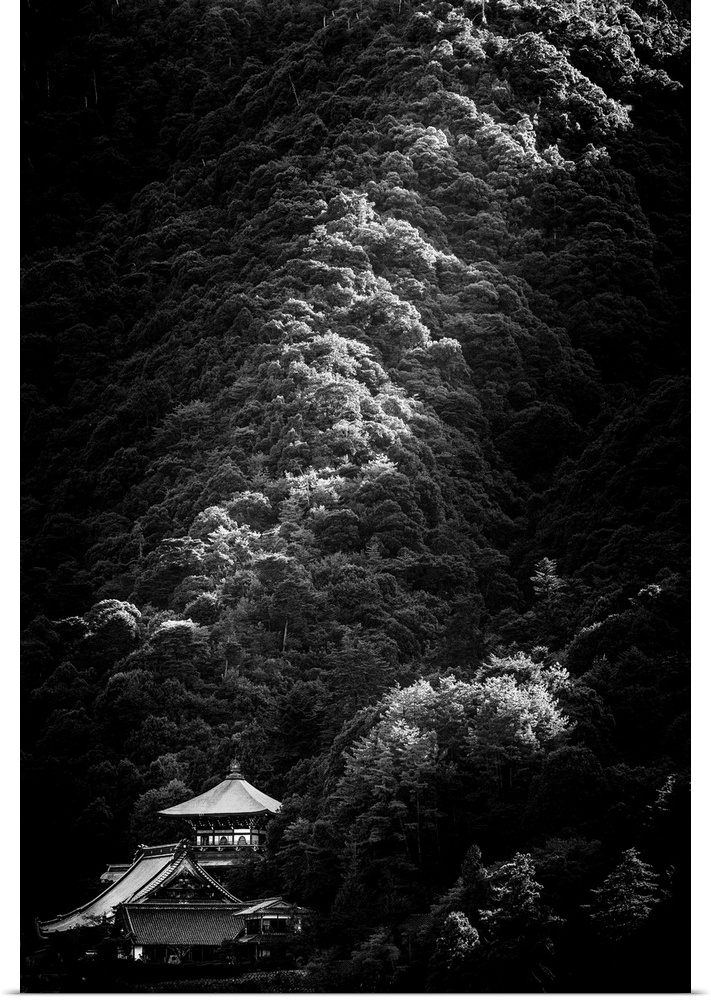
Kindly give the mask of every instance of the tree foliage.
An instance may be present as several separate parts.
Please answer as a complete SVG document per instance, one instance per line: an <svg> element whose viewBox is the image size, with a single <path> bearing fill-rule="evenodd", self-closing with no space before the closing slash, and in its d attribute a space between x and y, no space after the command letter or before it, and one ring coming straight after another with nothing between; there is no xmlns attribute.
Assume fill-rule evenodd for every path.
<svg viewBox="0 0 711 1000"><path fill-rule="evenodd" d="M689 11L686 3L506 0L296 5L282 0L57 4L23 5L23 705L28 858L39 852L45 815L52 815L66 870L27 896L31 916L76 905L69 874L92 878L108 857L169 833L156 808L217 783L236 754L256 785L284 800L262 859L239 874L251 895L283 891L328 915L314 939L324 981L367 991L432 987L480 992L580 989L580 968L600 963L628 931L643 953L684 908L683 877L669 877L670 894L641 919L661 893L638 857L603 881L631 840L659 872L684 870L682 798L688 772L688 292ZM594 941L581 908L597 887ZM679 990L680 948L668 964Z"/></svg>

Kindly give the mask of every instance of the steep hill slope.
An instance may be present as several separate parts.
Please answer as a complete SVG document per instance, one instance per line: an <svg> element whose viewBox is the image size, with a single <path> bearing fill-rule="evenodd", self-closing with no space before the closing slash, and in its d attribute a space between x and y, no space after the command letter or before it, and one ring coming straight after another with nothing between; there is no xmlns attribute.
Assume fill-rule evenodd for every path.
<svg viewBox="0 0 711 1000"><path fill-rule="evenodd" d="M345 988L361 987L374 967L390 989L388 947L404 952L393 930L409 912L423 912L454 884L471 843L479 843L495 886L504 862L525 882L534 852L546 898L533 918L542 952L505 961L516 937L485 900L441 904L406 973L447 989L446 941L459 911L490 951L456 973L471 988L530 988L552 933L560 938L556 983L571 984L587 932L581 908L628 847L640 849L659 877L676 866L656 923L634 928L629 960L663 934L685 895L684 836L669 837L669 816L681 829L686 768L686 241L688 24L665 4L515 0L323 3L114 0L58 13L41 2L28 11L25 308L25 741L28 837L41 841L41 815L56 817L56 850L68 859L67 880L28 896L29 906L66 908L110 854L165 834L153 811L216 782L235 753L257 785L287 800L267 856L244 868L257 893L279 887L330 913L349 964ZM563 933L545 915L553 906L569 920Z"/></svg>

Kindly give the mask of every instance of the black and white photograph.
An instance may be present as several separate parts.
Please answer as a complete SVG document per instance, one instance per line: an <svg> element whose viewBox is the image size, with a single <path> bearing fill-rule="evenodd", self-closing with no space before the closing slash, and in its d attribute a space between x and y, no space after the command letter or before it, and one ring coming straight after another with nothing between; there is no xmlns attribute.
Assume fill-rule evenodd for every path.
<svg viewBox="0 0 711 1000"><path fill-rule="evenodd" d="M692 991L690 508L691 240L691 0L18 0L20 485L19 684L9 712L19 719L19 806L6 804L6 866L18 872L16 986L19 993L687 994Z"/></svg>

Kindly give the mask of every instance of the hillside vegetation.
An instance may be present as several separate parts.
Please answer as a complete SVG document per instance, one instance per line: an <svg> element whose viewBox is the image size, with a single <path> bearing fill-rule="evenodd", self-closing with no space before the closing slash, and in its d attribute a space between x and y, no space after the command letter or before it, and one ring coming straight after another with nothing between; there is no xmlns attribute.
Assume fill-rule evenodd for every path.
<svg viewBox="0 0 711 1000"><path fill-rule="evenodd" d="M313 978L329 991L524 991L688 989L688 542L687 501L689 12L683 2L599 0L89 0L32 0L24 10L24 523L23 644L24 844L29 866L52 845L52 879L26 874L27 917L65 912L88 898L105 863L130 858L137 845L185 835L155 812L219 782L235 756L252 783L284 801L264 855L247 858L228 887L244 899L274 891L319 911L310 942Z"/></svg>

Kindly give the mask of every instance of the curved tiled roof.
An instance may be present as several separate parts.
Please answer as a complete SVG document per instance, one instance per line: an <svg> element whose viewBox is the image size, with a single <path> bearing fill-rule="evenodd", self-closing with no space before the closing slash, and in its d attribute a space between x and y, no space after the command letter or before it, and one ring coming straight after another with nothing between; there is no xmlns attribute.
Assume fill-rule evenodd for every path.
<svg viewBox="0 0 711 1000"><path fill-rule="evenodd" d="M145 901L158 890L171 884L178 876L187 872L222 896L223 900L230 903L240 903L241 901L231 894L222 886L207 872L193 860L188 850L184 850L181 854L177 854L171 864L159 872L132 895L128 901L135 903Z"/></svg>
<svg viewBox="0 0 711 1000"><path fill-rule="evenodd" d="M159 854L142 854L121 878L93 900L68 914L61 915L51 920L36 922L40 935L91 926L113 917L117 907L123 903L143 901L147 899L160 888L170 884L178 875L187 872L216 891L221 896L224 903L237 904L242 902L226 890L192 859L188 848L172 845Z"/></svg>
<svg viewBox="0 0 711 1000"><path fill-rule="evenodd" d="M124 909L130 931L138 944L179 945L208 945L219 946L224 940L232 940L244 929L244 919L236 916L233 906L226 905L152 906L148 904L135 905L127 904Z"/></svg>
<svg viewBox="0 0 711 1000"><path fill-rule="evenodd" d="M107 889L87 904L70 912L46 921L37 920L37 927L40 935L90 926L110 918L119 904L128 900L143 888L147 883L152 881L173 863L174 848L169 853L151 857L140 856L123 875Z"/></svg>
<svg viewBox="0 0 711 1000"><path fill-rule="evenodd" d="M280 810L282 803L260 791L243 778L241 774L235 771L230 773L222 782L213 788L184 802L160 811L160 815L174 817L223 816L268 813L274 814Z"/></svg>

